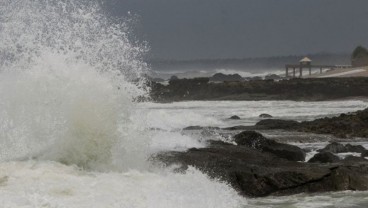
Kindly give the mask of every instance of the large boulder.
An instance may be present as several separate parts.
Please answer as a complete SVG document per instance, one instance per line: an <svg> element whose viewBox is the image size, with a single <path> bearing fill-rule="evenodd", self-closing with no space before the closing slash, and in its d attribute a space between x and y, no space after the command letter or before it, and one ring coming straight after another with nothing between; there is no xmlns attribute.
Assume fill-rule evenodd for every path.
<svg viewBox="0 0 368 208"><path fill-rule="evenodd" d="M287 144L280 143L270 139L268 139L261 134L257 132L253 131L244 131L234 136L234 141L239 145L247 146L248 147L265 152L271 153L281 158L293 161L304 161L305 159L305 152L300 148L299 147Z"/></svg>
<svg viewBox="0 0 368 208"><path fill-rule="evenodd" d="M330 152L320 152L313 156L308 162L311 163L333 163L338 162L340 161L339 157L335 155Z"/></svg>
<svg viewBox="0 0 368 208"><path fill-rule="evenodd" d="M302 193L323 192L351 190L368 190L368 163L361 163L357 164L353 163L322 164L316 163L303 163L285 160L268 153L259 151L242 145L223 144L218 142L206 148L197 149L193 148L185 152L165 152L155 157L168 165L175 164L181 164L181 166L176 166L178 171L183 171L189 166L193 166L206 173L211 177L216 178L228 183L237 190L244 196L258 197L272 195L286 195Z"/></svg>

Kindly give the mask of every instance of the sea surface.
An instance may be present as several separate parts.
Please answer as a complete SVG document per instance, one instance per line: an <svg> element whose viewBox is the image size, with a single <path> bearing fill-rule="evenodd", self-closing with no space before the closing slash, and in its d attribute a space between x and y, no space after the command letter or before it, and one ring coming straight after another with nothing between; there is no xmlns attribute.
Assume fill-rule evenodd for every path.
<svg viewBox="0 0 368 208"><path fill-rule="evenodd" d="M166 167L152 161L151 155L164 151L184 151L192 147L204 147L208 139L228 140L232 133L224 132L183 131L186 126L209 126L226 127L236 125L251 125L257 122L260 113L268 113L277 118L307 120L365 109L368 103L360 100L321 102L262 101L252 102L187 102L160 104L135 102L137 96L147 96L148 89L142 76L149 70L141 57L147 50L144 44L130 41L129 20L111 19L101 10L98 1L76 0L1 0L0 5L0 208L205 208L268 207L367 207L368 192L348 192L261 198L254 199L242 197L227 184L211 178L191 166L185 173L175 173L172 167ZM324 143L300 143L296 144L316 148ZM266 132L267 136L277 137L286 132ZM234 114L242 118L236 121L227 119Z"/></svg>

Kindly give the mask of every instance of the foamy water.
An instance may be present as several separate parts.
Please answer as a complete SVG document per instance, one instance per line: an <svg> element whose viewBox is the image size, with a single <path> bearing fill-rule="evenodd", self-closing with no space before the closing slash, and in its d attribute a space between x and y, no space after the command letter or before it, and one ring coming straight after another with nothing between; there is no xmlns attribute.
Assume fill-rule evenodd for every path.
<svg viewBox="0 0 368 208"><path fill-rule="evenodd" d="M288 119L302 121L314 119L327 116L335 116L344 113L352 112L364 109L368 107L368 102L359 100L351 100L349 101L335 101L313 102L278 101L199 101L181 102L165 104L153 103L143 103L139 104L139 108L144 112L143 114L148 117L148 124L150 127L164 129L181 129L189 126L193 126L197 125L201 126L226 127L238 125L252 125L261 120L258 115L266 113L271 115L276 118ZM242 119L238 120L228 120L232 115L237 115Z"/></svg>

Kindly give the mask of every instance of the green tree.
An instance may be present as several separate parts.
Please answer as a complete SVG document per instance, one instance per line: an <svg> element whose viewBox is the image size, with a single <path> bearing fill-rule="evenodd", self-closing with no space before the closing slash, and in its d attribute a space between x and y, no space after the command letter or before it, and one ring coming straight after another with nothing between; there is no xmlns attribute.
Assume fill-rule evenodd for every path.
<svg viewBox="0 0 368 208"><path fill-rule="evenodd" d="M352 57L353 59L357 58L368 57L368 50L365 48L361 46L358 46L353 52Z"/></svg>

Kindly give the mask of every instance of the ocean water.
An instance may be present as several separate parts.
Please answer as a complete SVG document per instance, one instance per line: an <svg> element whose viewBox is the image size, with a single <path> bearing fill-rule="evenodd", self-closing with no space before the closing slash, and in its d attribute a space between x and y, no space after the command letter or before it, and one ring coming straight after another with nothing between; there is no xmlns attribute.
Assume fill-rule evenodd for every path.
<svg viewBox="0 0 368 208"><path fill-rule="evenodd" d="M187 126L194 125L223 127L238 124L255 124L260 113L269 113L277 117L304 120L367 108L366 101L343 101L310 103L285 101L281 102L191 102L164 104L135 102L136 96L147 96L147 86L141 76L148 70L141 57L146 50L145 46L129 40L130 30L125 20L114 20L106 17L97 2L84 0L0 0L0 208L118 208L181 207L185 208L277 207L331 207L350 202L357 207L364 207L368 194L349 192L311 196L302 195L278 198L249 199L242 197L226 183L213 179L192 167L184 173L174 173L171 167L164 167L150 162L149 158L154 153L173 150L182 151L192 147L204 147L206 140L211 138L224 139L222 135L212 131L208 135L187 133L181 130ZM243 120L233 121L226 118L234 114L241 116Z"/></svg>

